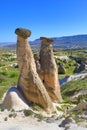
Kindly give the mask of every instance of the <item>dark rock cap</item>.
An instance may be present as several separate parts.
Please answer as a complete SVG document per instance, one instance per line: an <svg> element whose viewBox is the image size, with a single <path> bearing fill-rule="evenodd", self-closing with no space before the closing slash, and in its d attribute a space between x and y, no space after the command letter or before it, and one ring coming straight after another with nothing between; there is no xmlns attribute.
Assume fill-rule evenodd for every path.
<svg viewBox="0 0 87 130"><path fill-rule="evenodd" d="M50 43L54 41L50 38L42 37L40 37L40 41L41 39L43 42L47 42Z"/></svg>
<svg viewBox="0 0 87 130"><path fill-rule="evenodd" d="M17 28L15 31L16 34L26 39L28 37L30 37L31 33L31 31L27 29L23 28Z"/></svg>

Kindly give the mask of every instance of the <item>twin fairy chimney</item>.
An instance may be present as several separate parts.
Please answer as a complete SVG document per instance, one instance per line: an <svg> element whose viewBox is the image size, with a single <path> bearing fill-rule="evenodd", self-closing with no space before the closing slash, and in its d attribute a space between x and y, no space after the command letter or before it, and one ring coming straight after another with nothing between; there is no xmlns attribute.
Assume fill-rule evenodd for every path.
<svg viewBox="0 0 87 130"><path fill-rule="evenodd" d="M42 42L41 47L40 54L40 58L37 58L36 56L35 60L30 46L28 41L28 37L30 37L31 33L31 31L26 29L21 28L17 28L15 31L15 32L17 35L17 58L19 69L19 73L20 73L18 81L17 89L18 89L25 99L27 103L30 102L36 103L37 104L41 106L46 110L52 112L53 112L57 109L53 106L53 102L61 102L62 100L61 96L59 83L58 80L58 72L56 64L53 53L52 46L52 39L50 39L43 37L40 38Z"/></svg>
<svg viewBox="0 0 87 130"><path fill-rule="evenodd" d="M53 53L52 44L52 39L50 39L43 37L40 38L42 41L40 53L40 61L41 73L37 73L38 71L36 68L36 66L32 51L28 42L28 40L27 38L31 35L31 31L25 29L19 28L15 30L15 32L18 36L17 41L17 57L20 74L18 82L18 88L20 89L27 100L28 101L30 101L36 103L40 105L45 109L52 109L52 111L54 111L54 107L53 106L52 101L54 102L58 102L62 101L60 90L60 87L58 81L58 72L56 64Z"/></svg>

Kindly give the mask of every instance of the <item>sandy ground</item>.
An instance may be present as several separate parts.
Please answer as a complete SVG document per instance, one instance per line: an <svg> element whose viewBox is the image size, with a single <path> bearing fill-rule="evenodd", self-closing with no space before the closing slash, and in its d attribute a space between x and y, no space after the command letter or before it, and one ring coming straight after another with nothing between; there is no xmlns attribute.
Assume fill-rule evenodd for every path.
<svg viewBox="0 0 87 130"><path fill-rule="evenodd" d="M71 126L67 129L63 128L64 127L60 127L59 128L58 123L48 123L44 121L38 121L38 119L33 116L24 117L26 116L22 113L24 112L13 112L5 110L2 112L0 110L0 130L75 130L73 129L78 130L87 130L87 128L79 127L76 125L72 125L74 124L68 125ZM18 115L15 117L9 117L10 114L12 114L15 113ZM7 119L5 122L6 117Z"/></svg>
<svg viewBox="0 0 87 130"><path fill-rule="evenodd" d="M58 128L57 124L52 123L50 124L44 123L46 124L41 123L41 125L33 125L26 123L8 123L10 124L6 123L1 123L0 126L0 130L64 130L60 128Z"/></svg>
<svg viewBox="0 0 87 130"><path fill-rule="evenodd" d="M9 117L9 116L12 112L6 110L2 112L0 112L0 130L62 130L61 127L60 129L56 123L47 123L44 121L38 121L38 119L32 116L27 117L26 118L22 112L14 112L18 115L14 118L15 117ZM7 118L7 121L5 121L5 118Z"/></svg>

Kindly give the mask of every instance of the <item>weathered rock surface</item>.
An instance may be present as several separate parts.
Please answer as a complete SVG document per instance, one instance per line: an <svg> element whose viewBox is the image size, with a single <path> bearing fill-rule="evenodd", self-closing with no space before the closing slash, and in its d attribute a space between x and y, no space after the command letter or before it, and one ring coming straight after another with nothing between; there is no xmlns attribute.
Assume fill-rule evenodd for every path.
<svg viewBox="0 0 87 130"><path fill-rule="evenodd" d="M25 40L28 36L29 38L31 34L31 31L27 29L21 28L17 28L15 31L16 34L24 38Z"/></svg>
<svg viewBox="0 0 87 130"><path fill-rule="evenodd" d="M83 63L81 63L79 67L77 65L74 71L74 73L80 73L82 71L87 70L87 64Z"/></svg>
<svg viewBox="0 0 87 130"><path fill-rule="evenodd" d="M52 39L47 38L43 37L40 38L42 41L40 52L40 60L41 70L42 70L40 74L39 72L39 75L45 86L47 91L49 94L53 102L58 102L62 101L62 99L60 91L60 86L58 80L58 71L55 60L53 53L52 44Z"/></svg>
<svg viewBox="0 0 87 130"><path fill-rule="evenodd" d="M62 127L70 127L70 124L75 124L75 120L71 117L69 117L71 116L67 117L63 120L59 126Z"/></svg>
<svg viewBox="0 0 87 130"><path fill-rule="evenodd" d="M18 35L17 42L17 57L18 63L20 74L18 82L18 88L22 91L24 95L27 100L27 101L31 101L40 105L45 109L50 111L53 112L55 110L51 100L42 82L37 73L36 68L36 67L32 51L28 43L28 41L27 37L30 36L31 32L28 30L24 29L20 28L22 29L16 29L15 33Z"/></svg>
<svg viewBox="0 0 87 130"><path fill-rule="evenodd" d="M60 64L58 68L58 74L66 74L66 70L63 65Z"/></svg>
<svg viewBox="0 0 87 130"><path fill-rule="evenodd" d="M13 108L11 109L18 110L29 109L29 107L26 103L25 99L24 98L16 87L11 87L7 92L5 96L5 97L2 102L2 106L5 108L9 109Z"/></svg>
<svg viewBox="0 0 87 130"><path fill-rule="evenodd" d="M68 76L67 76L60 80L60 84L61 86L71 81L72 81L85 78L86 76L87 78L87 72L79 74Z"/></svg>
<svg viewBox="0 0 87 130"><path fill-rule="evenodd" d="M81 101L81 102L77 104L77 106L72 110L87 110L87 102L85 101Z"/></svg>
<svg viewBox="0 0 87 130"><path fill-rule="evenodd" d="M87 89L83 89L83 90L76 91L74 94L74 95L71 96L72 99L80 99L78 98L84 95L85 97L87 94Z"/></svg>

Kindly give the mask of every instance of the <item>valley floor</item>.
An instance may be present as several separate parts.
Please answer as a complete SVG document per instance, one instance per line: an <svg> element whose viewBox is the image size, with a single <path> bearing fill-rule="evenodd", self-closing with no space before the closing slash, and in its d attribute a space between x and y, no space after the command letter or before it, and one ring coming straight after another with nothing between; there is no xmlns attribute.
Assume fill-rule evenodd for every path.
<svg viewBox="0 0 87 130"><path fill-rule="evenodd" d="M59 125L64 119L65 118L58 119L58 121L56 117L55 122L54 121L52 123L52 120L54 120L55 117L59 115L54 116L50 118L47 119L49 119L49 123L46 121L38 121L38 119L32 116L25 117L22 112L16 112L17 116L14 118L15 117L11 117L9 116L11 112L6 110L5 109L2 113L0 110L0 130L75 130L73 129L80 130L87 130L87 128L77 126L77 124L73 123L70 124L69 122L66 126L62 127L59 127ZM6 119L7 116L7 121Z"/></svg>

